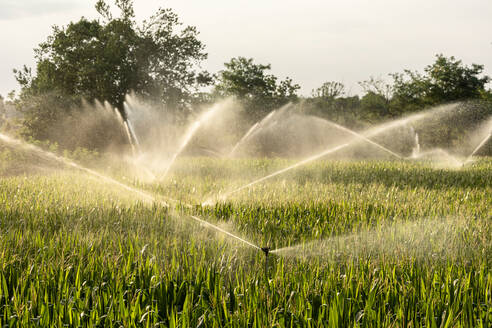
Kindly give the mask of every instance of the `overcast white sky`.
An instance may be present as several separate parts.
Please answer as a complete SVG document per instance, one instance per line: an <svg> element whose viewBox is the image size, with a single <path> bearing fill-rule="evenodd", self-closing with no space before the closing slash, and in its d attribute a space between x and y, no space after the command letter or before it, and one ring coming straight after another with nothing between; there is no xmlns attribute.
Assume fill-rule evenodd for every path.
<svg viewBox="0 0 492 328"><path fill-rule="evenodd" d="M134 0L137 19L144 19L161 7L172 7L186 25L195 25L200 32L200 39L205 43L209 58L202 66L213 73L223 68L223 63L236 56L252 57L258 62L272 64L272 72L282 78L288 76L302 86L301 93L306 95L324 82L333 80L343 82L352 95L360 92L357 82L372 76L386 78L388 73L401 71L406 68L422 71L425 66L433 62L435 54L453 55L468 64L476 63L485 65L485 73L492 76L492 0L344 0L295 0L207 0ZM10 90L18 88L11 69L24 65L34 66L33 49L50 34L52 24L63 25L82 17L97 18L94 6L95 0L0 0L0 94L5 96Z"/></svg>

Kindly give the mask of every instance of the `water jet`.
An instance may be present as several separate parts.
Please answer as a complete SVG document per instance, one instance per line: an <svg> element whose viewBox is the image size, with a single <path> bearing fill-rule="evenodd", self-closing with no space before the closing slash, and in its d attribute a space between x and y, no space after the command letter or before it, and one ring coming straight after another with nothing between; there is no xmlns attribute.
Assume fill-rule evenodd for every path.
<svg viewBox="0 0 492 328"><path fill-rule="evenodd" d="M478 145L466 159L463 163L463 166L469 162L470 162L473 156L485 145L492 136L492 130Z"/></svg>
<svg viewBox="0 0 492 328"><path fill-rule="evenodd" d="M264 127L267 122L275 115L277 111L273 109L269 114L259 121L254 124L245 134L236 144L232 149L229 154L229 157L232 157L240 146L249 139L249 137L253 135L263 127ZM288 104L280 109L279 112L283 111L283 109L287 108L290 104Z"/></svg>
<svg viewBox="0 0 492 328"><path fill-rule="evenodd" d="M380 145L367 138L369 138L400 126L421 120L432 114L441 113L445 113L456 108L458 104L452 104L450 105L440 106L426 111L415 114L376 126L360 133L351 130L340 126L338 127L345 129L350 133L357 136L359 140L364 140L376 145L378 148L383 149L399 159L403 159L403 157ZM325 150L298 162L285 168L253 181L231 191L227 192L221 196L217 197L219 201L224 201L233 194L286 172L314 161L345 148L354 143L355 141L351 140L344 143ZM213 198L210 198L203 202L201 206L205 206L214 204ZM333 126L339 126L335 123L332 123Z"/></svg>
<svg viewBox="0 0 492 328"><path fill-rule="evenodd" d="M182 140L179 145L176 151L172 156L170 161L166 167L161 177L161 180L165 178L168 174L176 160L181 154L185 149L192 139L193 137L200 127L203 124L209 120L217 114L222 108L221 104L217 104L211 108L200 116L188 129L184 135Z"/></svg>
<svg viewBox="0 0 492 328"><path fill-rule="evenodd" d="M0 139L6 143L15 146L20 147L27 150L34 151L48 158L56 161L65 165L70 166L117 186L136 194L151 202L157 202L166 207L171 208L166 202L159 200L154 196L143 191L132 187L83 166L64 158L42 149L38 147L10 137L1 133L0 134ZM236 239L249 246L256 249L261 250L268 255L268 248L261 248L248 241L194 215L191 215L190 218L208 227L216 230L231 237ZM175 200L171 200L189 208L192 208L191 204L182 203Z"/></svg>

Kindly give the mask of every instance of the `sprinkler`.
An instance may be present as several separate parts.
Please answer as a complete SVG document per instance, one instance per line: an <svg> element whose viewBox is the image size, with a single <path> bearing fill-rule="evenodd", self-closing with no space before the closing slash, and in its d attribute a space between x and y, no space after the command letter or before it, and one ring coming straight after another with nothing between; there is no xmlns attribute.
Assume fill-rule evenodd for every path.
<svg viewBox="0 0 492 328"><path fill-rule="evenodd" d="M264 252L265 256L265 277L268 281L268 256L270 251L270 247L266 246L265 247L261 247L261 250Z"/></svg>

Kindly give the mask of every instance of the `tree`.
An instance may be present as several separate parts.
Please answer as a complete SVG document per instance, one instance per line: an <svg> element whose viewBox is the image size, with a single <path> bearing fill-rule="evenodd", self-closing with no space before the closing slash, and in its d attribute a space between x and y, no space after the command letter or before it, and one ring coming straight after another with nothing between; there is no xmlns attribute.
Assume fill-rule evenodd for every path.
<svg viewBox="0 0 492 328"><path fill-rule="evenodd" d="M388 102L391 100L393 93L393 85L386 83L383 79L379 78L375 78L372 76L367 80L361 81L357 83L362 87L365 94L370 93L374 94L379 95L383 98Z"/></svg>
<svg viewBox="0 0 492 328"><path fill-rule="evenodd" d="M393 87L394 93L389 107L405 112L416 111L426 107L452 102L461 102L452 115L437 115L422 122L417 130L421 141L426 144L447 148L453 148L464 142L463 138L478 125L489 117L492 109L485 86L491 79L487 76L482 74L484 66L475 64L467 66L455 58L437 55L434 63L425 67L424 73L406 70L402 73L392 74L394 83Z"/></svg>
<svg viewBox="0 0 492 328"><path fill-rule="evenodd" d="M121 13L116 19L110 13L108 4L103 0L99 0L95 6L101 16L101 20L89 20L82 18L77 22L71 22L65 27L55 26L51 35L35 49L36 67L35 75L26 65L20 70L15 70L16 77L21 86L20 105L28 109L27 122L27 134L42 136L44 132L32 130L50 127L50 120L55 120L70 110L68 104L79 105L82 98L92 101L96 99L107 101L122 111L125 95L132 91L139 95L143 95L168 108L180 110L188 107L193 100L193 94L200 86L210 84L211 80L209 73L198 71L198 65L207 56L204 52L204 45L197 39L198 33L195 27L183 27L176 14L169 9L160 9L139 27L135 20L132 0L114 0ZM64 108L49 108L45 105L63 97ZM53 99L49 101L47 95L51 95Z"/></svg>
<svg viewBox="0 0 492 328"><path fill-rule="evenodd" d="M424 70L424 74L407 70L402 73L391 74L394 82L393 91L394 89L393 101L394 105L408 111L421 109L422 107L434 105L446 102L459 101L480 98L485 91L486 84L490 81L490 77L486 76L481 76L484 66L475 64L468 66L464 65L461 60L457 60L452 56L448 58L440 54L436 56L434 64L427 66Z"/></svg>
<svg viewBox="0 0 492 328"><path fill-rule="evenodd" d="M336 98L344 94L345 92L345 87L342 83L334 81L330 81L329 82L325 82L322 86L314 90L313 89L312 96L315 98Z"/></svg>
<svg viewBox="0 0 492 328"><path fill-rule="evenodd" d="M291 101L295 101L297 97L296 93L300 86L292 83L292 79L288 78L279 82L277 77L266 72L271 69L271 65L255 64L252 58L237 57L224 64L226 68L219 73L218 82L215 87L215 93L219 96L234 96L244 105L247 116L253 120L257 120L272 110L277 108Z"/></svg>
<svg viewBox="0 0 492 328"><path fill-rule="evenodd" d="M345 87L343 83L334 81L324 82L319 88L312 91L312 97L305 99L300 109L305 113L325 118L344 125L353 127L356 123L356 112L360 105L359 96L352 96L342 97L345 93Z"/></svg>
<svg viewBox="0 0 492 328"><path fill-rule="evenodd" d="M370 120L380 119L384 117L389 117L397 115L399 113L392 108L391 109L390 103L393 92L393 85L386 83L383 79L371 76L369 79L357 83L362 87L365 94L361 99L361 113Z"/></svg>
<svg viewBox="0 0 492 328"><path fill-rule="evenodd" d="M378 120L385 117L389 117L393 116L390 108L390 104L389 100L382 95L373 91L369 91L362 97L360 102L361 108L361 112L364 116L370 120Z"/></svg>

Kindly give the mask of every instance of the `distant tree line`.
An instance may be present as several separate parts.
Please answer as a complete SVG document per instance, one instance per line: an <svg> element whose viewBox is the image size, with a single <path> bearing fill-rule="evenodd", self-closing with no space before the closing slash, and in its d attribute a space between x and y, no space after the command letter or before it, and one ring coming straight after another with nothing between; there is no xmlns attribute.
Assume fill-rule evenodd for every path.
<svg viewBox="0 0 492 328"><path fill-rule="evenodd" d="M131 92L144 97L164 110L173 111L176 117L184 118L201 105L211 103L222 97L233 96L243 105L245 119L251 123L259 120L273 110L290 102L298 103L301 111L322 117L347 126L357 128L443 103L475 99L484 103L463 125L471 124L492 114L492 91L486 88L491 79L483 74L483 65L466 65L456 58L437 55L434 63L426 66L423 73L406 70L401 73L390 74L389 82L373 77L359 83L363 91L362 96L346 94L344 84L334 81L324 83L307 97L298 96L300 86L288 78L282 80L270 73L271 65L255 63L251 58L237 57L224 64L224 69L215 74L200 70L200 63L207 58L204 45L198 38L199 33L195 27L183 25L172 9L161 9L141 24L136 23L132 0L114 0L121 15L113 17L108 2L98 0L95 7L101 18L97 20L81 19L64 27L55 26L50 36L35 49L36 68L34 72L26 66L13 72L22 89L13 102L23 113L22 135L39 140L56 139L49 131L79 107L83 99L90 102L96 99L108 102L124 115L123 106L125 95ZM105 148L105 138L101 142L89 144L89 148ZM0 102L0 117L3 106L3 98Z"/></svg>

